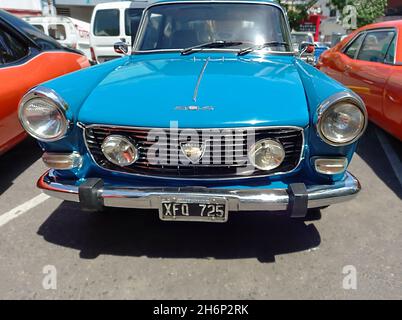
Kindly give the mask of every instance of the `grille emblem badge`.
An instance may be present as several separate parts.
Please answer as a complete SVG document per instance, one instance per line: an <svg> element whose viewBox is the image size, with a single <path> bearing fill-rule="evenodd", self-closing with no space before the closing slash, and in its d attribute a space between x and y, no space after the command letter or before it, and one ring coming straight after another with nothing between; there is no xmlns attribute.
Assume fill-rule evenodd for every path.
<svg viewBox="0 0 402 320"><path fill-rule="evenodd" d="M205 143L197 144L199 143L187 142L182 142L181 144L180 142L180 147L183 154L190 162L194 164L198 163L204 154L206 149L206 145Z"/></svg>

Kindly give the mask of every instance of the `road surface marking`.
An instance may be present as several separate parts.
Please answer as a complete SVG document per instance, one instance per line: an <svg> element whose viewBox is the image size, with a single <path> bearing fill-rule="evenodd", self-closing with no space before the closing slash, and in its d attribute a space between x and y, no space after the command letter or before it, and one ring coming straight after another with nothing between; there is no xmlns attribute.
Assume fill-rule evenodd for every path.
<svg viewBox="0 0 402 320"><path fill-rule="evenodd" d="M42 193L35 197L22 204L7 212L1 215L0 216L0 227L3 226L12 220L27 212L50 198L48 195Z"/></svg>
<svg viewBox="0 0 402 320"><path fill-rule="evenodd" d="M388 137L380 130L376 128L376 133L379 140L387 157L400 184L402 187L402 163L397 154L389 142Z"/></svg>

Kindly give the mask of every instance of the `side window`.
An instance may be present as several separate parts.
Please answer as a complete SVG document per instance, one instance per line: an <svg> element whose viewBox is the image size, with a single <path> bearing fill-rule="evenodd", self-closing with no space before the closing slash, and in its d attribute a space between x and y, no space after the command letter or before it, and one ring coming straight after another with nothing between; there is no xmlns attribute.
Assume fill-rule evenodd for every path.
<svg viewBox="0 0 402 320"><path fill-rule="evenodd" d="M37 24L33 24L33 26L39 30L44 33L44 29L43 25Z"/></svg>
<svg viewBox="0 0 402 320"><path fill-rule="evenodd" d="M359 60L374 62L384 62L385 58L391 43L395 35L395 31L373 31L368 33L364 40L357 58Z"/></svg>
<svg viewBox="0 0 402 320"><path fill-rule="evenodd" d="M385 58L385 63L389 63L393 64L395 61L395 57L396 41L397 37L395 35L389 47L389 48Z"/></svg>
<svg viewBox="0 0 402 320"><path fill-rule="evenodd" d="M60 24L50 24L48 27L49 36L50 36L56 40L62 40L60 41L66 40L66 30L64 25Z"/></svg>
<svg viewBox="0 0 402 320"><path fill-rule="evenodd" d="M13 35L2 29L0 29L0 66L4 64L10 63L21 59L27 55L29 50L27 46L17 38Z"/></svg>
<svg viewBox="0 0 402 320"><path fill-rule="evenodd" d="M133 34L134 36L137 32L140 22L142 15L143 9L126 9L125 12L125 31L126 35L130 36Z"/></svg>
<svg viewBox="0 0 402 320"><path fill-rule="evenodd" d="M364 38L364 34L360 34L358 37L353 40L351 44L350 43L344 52L344 54L348 56L349 58L354 59L357 52Z"/></svg>
<svg viewBox="0 0 402 320"><path fill-rule="evenodd" d="M119 16L120 13L118 9L106 9L97 11L94 23L94 27L93 31L95 36L120 36L120 30L119 25L120 21Z"/></svg>

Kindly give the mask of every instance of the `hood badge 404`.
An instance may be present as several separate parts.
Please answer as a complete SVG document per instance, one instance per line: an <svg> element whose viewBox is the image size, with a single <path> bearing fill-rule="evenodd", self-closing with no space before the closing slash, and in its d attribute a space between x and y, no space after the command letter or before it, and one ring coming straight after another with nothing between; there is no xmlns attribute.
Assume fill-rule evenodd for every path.
<svg viewBox="0 0 402 320"><path fill-rule="evenodd" d="M177 106L176 105L175 110L194 111L213 111L214 109L214 107L212 106L198 106L193 105L189 106Z"/></svg>

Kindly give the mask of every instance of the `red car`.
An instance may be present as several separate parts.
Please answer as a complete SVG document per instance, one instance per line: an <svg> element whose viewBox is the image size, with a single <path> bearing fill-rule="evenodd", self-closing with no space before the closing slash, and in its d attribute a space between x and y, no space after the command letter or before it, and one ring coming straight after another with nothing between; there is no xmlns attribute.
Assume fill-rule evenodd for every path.
<svg viewBox="0 0 402 320"><path fill-rule="evenodd" d="M368 25L357 30L334 47L321 55L317 65L319 69L359 94L366 104L370 120L402 141L402 20L398 20Z"/></svg>
<svg viewBox="0 0 402 320"><path fill-rule="evenodd" d="M17 112L18 108L18 104L23 95L31 88L43 82L73 71L90 66L88 59L84 55L77 51L62 47L59 43L54 40L20 19L0 9L0 155L12 147L25 138L26 134L19 122Z"/></svg>

